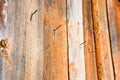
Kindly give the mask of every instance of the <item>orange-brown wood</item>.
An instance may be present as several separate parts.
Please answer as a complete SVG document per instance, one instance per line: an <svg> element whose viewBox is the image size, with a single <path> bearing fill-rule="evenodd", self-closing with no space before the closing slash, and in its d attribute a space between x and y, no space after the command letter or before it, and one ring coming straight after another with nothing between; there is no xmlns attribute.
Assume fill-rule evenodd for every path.
<svg viewBox="0 0 120 80"><path fill-rule="evenodd" d="M97 80L97 72L96 65L95 50L94 38L93 29L93 24L92 13L92 9L91 0L83 0L83 17L84 21L83 19L84 31L84 40L86 41L85 44L85 61L86 67L85 65L86 73L86 80Z"/></svg>
<svg viewBox="0 0 120 80"><path fill-rule="evenodd" d="M111 55L110 44L108 29L107 17L106 14L107 16L106 11L106 0L92 0L93 10L93 14L94 26L95 40L96 56L97 71L98 75L98 79L101 80L114 80L114 77L113 68Z"/></svg>
<svg viewBox="0 0 120 80"><path fill-rule="evenodd" d="M109 27L110 31L111 43L111 47L113 59L114 68L115 74L115 78L116 80L120 80L120 1L118 0L107 0L108 10L108 15Z"/></svg>
<svg viewBox="0 0 120 80"><path fill-rule="evenodd" d="M68 80L68 61L67 57L68 59L67 52L67 38L66 21L66 0L45 0L44 3L44 80Z"/></svg>
<svg viewBox="0 0 120 80"><path fill-rule="evenodd" d="M0 36L0 40L6 37L8 37L10 44L9 50L8 54L12 62L12 72L9 72L9 68L8 68L3 56L0 54L0 80L120 80L120 22L120 0L8 0L7 17L7 20L4 16L5 20L6 26L1 25L3 21L1 18L0 22ZM1 1L5 0L0 0L0 13L2 8Z"/></svg>

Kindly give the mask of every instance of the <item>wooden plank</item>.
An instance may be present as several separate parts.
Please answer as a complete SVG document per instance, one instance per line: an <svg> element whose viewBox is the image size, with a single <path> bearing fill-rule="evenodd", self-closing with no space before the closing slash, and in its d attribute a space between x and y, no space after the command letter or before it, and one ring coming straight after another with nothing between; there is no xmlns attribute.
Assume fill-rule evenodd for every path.
<svg viewBox="0 0 120 80"><path fill-rule="evenodd" d="M106 0L92 0L93 10L94 27L95 37L96 47L96 51L97 65L98 79L101 80L114 80L113 68L111 56L110 45L109 35L108 30L108 26L106 12Z"/></svg>
<svg viewBox="0 0 120 80"><path fill-rule="evenodd" d="M68 38L69 54L69 72L70 80L83 80L87 79L85 77L85 63L84 59L85 61L84 56L84 45L85 41L84 43L83 32L84 34L83 29L83 17L82 12L83 14L82 9L82 0L67 0L67 15L68 25L67 23L68 27L67 25L68 31Z"/></svg>
<svg viewBox="0 0 120 80"><path fill-rule="evenodd" d="M38 55L37 66L37 80L43 80L44 78L43 77L44 63L44 0L38 0L38 5L39 3L38 10L38 26L37 24L38 28L37 27L38 31L38 42L37 40L38 48L38 53L37 57Z"/></svg>
<svg viewBox="0 0 120 80"><path fill-rule="evenodd" d="M2 80L43 80L43 24L44 20L43 17L44 1L42 0L34 0L36 1L26 0L28 1L23 0L17 1L19 0L10 0L9 3L8 12L8 17L7 28L5 32L5 36L7 36L10 41L10 49L9 53L10 53L13 65L12 66L12 72L10 73L6 64L4 63L2 69L3 67L2 74ZM32 13L37 10L39 10L34 14ZM32 14L32 18L30 22L30 20ZM30 7L31 5L31 9Z"/></svg>
<svg viewBox="0 0 120 80"><path fill-rule="evenodd" d="M85 61L86 67L85 65L86 73L86 80L97 80L97 72L96 65L95 50L94 37L93 30L93 26L92 11L92 5L91 0L83 0L83 17L84 31L84 40L86 41L85 46Z"/></svg>
<svg viewBox="0 0 120 80"><path fill-rule="evenodd" d="M4 3L4 1L3 0L0 0L0 14L1 16L0 16L0 40L5 38L7 29L6 29L7 24L5 24L7 20L3 16L7 17L7 9L8 8L6 4L7 4L7 2ZM7 66L8 66L5 60L5 58L4 58L1 48L0 48L0 79L2 80L3 79L3 69L5 68L3 67L5 62ZM9 67L7 67L6 71L9 71ZM9 56L9 57L11 57ZM10 54L9 54L10 55ZM9 76L8 77L9 77Z"/></svg>
<svg viewBox="0 0 120 80"><path fill-rule="evenodd" d="M108 9L108 13L109 27L110 30L111 44L112 49L113 61L115 73L115 79L118 80L120 79L120 68L119 70L120 66L120 41L119 43L120 39L120 15L119 17L120 11L120 4L119 0L107 0Z"/></svg>
<svg viewBox="0 0 120 80"><path fill-rule="evenodd" d="M5 29L5 34L3 38L5 37L8 37L9 41L10 41L10 48L9 48L9 52L8 53L12 61L13 65L12 65L12 72L10 72L8 66L6 63L3 57L3 59L4 62L3 62L3 66L2 66L2 78L1 78L2 80L11 80L12 79L12 80L18 79L18 78L23 80L24 77L24 65L25 65L23 57L24 56L22 52L23 52L22 48L25 48L22 46L25 43L22 41L22 39L20 39L20 36L21 38L24 38L24 35L22 34L20 35L20 33L22 33L23 28L21 27L19 28L19 23L16 25L16 22L15 21L17 19L17 21L22 20L24 21L21 17L18 16L19 17L19 20L18 20L18 18L16 18L16 15L18 15L18 13L15 13L15 6L16 6L15 4L15 1L14 0L11 0L10 2L8 2L8 12L7 13L8 13L8 19L7 19L7 24ZM21 11L20 12L18 11L21 14L23 11L22 11L23 8L20 9L18 9L18 6L21 7L18 3L18 6L16 8ZM22 26L24 24L20 22L20 26ZM19 30L18 33L16 33L18 29L19 28ZM17 36L20 35L19 37ZM9 6L11 6L10 8ZM23 15L21 15L23 17ZM19 61L21 61L20 63ZM21 3L22 4L22 2ZM15 27L15 26L17 26ZM15 38L15 37L17 37ZM16 52L16 51L18 51ZM22 65L20 66L20 65ZM21 74L19 75L19 74ZM17 2L16 2L17 3ZM8 12L9 12L9 13ZM15 24L14 23L15 23ZM17 38L17 39L16 38ZM18 39L19 38L19 39ZM18 40L17 40L18 39ZM11 56L10 55L11 55ZM21 60L22 60L22 61ZM18 67L19 66L19 67ZM22 75L21 75L22 74Z"/></svg>
<svg viewBox="0 0 120 80"><path fill-rule="evenodd" d="M44 80L68 80L68 69L67 52L67 41L66 24L66 0L45 0L44 3L45 3L44 6Z"/></svg>
<svg viewBox="0 0 120 80"><path fill-rule="evenodd" d="M25 65L25 80L43 80L43 76L42 78L43 72L43 56L44 58L43 51L43 24L44 22L43 13L40 14L41 11L43 11L44 7L44 1L42 0L38 1L40 0L29 0L25 1L25 12L24 14L26 19L25 22L26 30L25 34L26 38L25 43L25 54L26 58ZM42 63L37 63L40 62ZM41 6L41 9L40 8ZM40 18L41 17L43 18ZM39 73L41 74L38 74Z"/></svg>

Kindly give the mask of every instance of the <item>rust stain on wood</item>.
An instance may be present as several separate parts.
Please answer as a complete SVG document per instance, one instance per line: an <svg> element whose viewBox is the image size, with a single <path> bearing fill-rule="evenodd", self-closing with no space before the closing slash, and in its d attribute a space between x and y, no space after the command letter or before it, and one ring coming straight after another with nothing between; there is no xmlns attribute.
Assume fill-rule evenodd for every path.
<svg viewBox="0 0 120 80"><path fill-rule="evenodd" d="M113 1L115 9L115 15L116 23L117 27L116 25L117 31L118 41L120 41L120 15L119 17L120 11L120 2L119 4L118 0L115 0ZM118 42L118 46L120 50L120 42ZM119 52L120 52L120 51L119 50Z"/></svg>
<svg viewBox="0 0 120 80"><path fill-rule="evenodd" d="M61 15L59 12L60 12L59 9L57 9L57 5L54 5L54 7L53 8L52 7L49 7L49 9L48 10L52 11L50 13L46 12L47 9L46 8L48 7L45 7L44 10L45 10L45 13L44 13L44 24L48 24L49 23L49 20L54 25L55 28L57 28L59 25L62 25L65 26L66 25L66 19L65 16ZM61 17L58 17L58 16L61 16ZM53 8L55 8L53 9Z"/></svg>
<svg viewBox="0 0 120 80"><path fill-rule="evenodd" d="M7 18L7 13L8 1L6 0L0 0L0 29L2 26L6 26Z"/></svg>
<svg viewBox="0 0 120 80"><path fill-rule="evenodd" d="M103 80L104 76L102 66L102 58L101 60L102 57L100 52L99 54L99 49L100 49L98 45L98 48L96 44L96 46L95 48L96 50L96 59L97 71L98 79L99 79ZM100 36L98 35L97 34L99 33L98 32L98 25L99 27L98 18L98 5L97 0L92 0L93 10L93 15L94 25L94 29L93 27L95 34L96 35L97 35L97 36L95 37ZM98 44L99 38L97 41L97 38L94 40L98 43L95 43Z"/></svg>
<svg viewBox="0 0 120 80"><path fill-rule="evenodd" d="M67 42L66 25L66 3L65 5L66 1L64 0L57 1L51 0L52 1L46 0L45 0L44 13L44 26L45 24L44 29L45 33L44 34L44 50L45 48L44 55L45 53L44 58L44 80L48 80L49 79L53 80L55 79L60 80L65 79L63 80L68 80L68 70L67 53ZM58 28L59 25L63 25L56 31L56 35L54 37L54 33L53 30Z"/></svg>

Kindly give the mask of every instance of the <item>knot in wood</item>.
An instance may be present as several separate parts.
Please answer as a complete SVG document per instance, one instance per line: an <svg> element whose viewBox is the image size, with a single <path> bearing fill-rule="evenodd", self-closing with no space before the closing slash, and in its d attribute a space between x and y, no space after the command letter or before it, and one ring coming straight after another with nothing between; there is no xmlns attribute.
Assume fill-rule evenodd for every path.
<svg viewBox="0 0 120 80"><path fill-rule="evenodd" d="M0 46L3 48L7 48L7 41L4 39L3 38L0 42Z"/></svg>

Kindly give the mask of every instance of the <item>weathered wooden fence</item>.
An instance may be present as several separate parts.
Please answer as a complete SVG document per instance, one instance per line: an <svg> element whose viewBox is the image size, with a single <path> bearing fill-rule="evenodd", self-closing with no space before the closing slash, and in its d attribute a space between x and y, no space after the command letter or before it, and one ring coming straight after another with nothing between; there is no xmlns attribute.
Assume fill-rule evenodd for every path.
<svg viewBox="0 0 120 80"><path fill-rule="evenodd" d="M2 25L2 21L1 14L3 9L4 9L3 5L6 0L0 0L0 36L0 40L7 37L10 43L8 51L9 56L12 61L12 70L10 71L8 66L5 61L5 59L3 55L0 56L0 80L120 80L120 22L120 0L8 0L7 15L7 20L6 25Z"/></svg>

